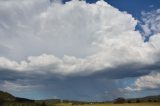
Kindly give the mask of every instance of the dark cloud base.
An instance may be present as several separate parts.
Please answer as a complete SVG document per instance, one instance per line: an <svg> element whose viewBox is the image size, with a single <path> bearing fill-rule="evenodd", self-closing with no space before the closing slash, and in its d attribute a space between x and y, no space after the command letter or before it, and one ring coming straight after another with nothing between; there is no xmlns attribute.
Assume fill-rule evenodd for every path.
<svg viewBox="0 0 160 106"><path fill-rule="evenodd" d="M142 65L134 63L130 64L128 64L121 66L115 67L117 68L96 71L95 73L89 75L83 76L74 75L68 76L61 76L57 74L49 73L44 73L24 72L20 72L13 70L4 69L0 69L0 81L1 85L3 85L5 80L6 81L12 82L16 84L18 84L17 83L23 86L28 85L32 88L28 88L26 92L31 91L31 92L38 91L40 96L41 95L42 95L47 98L53 97L53 95L57 97L58 98L66 99L87 100L100 100L113 99L119 96L125 96L121 91L120 93L119 88L123 88L124 79L129 79L136 78L142 76L147 75L154 70L158 72L159 72L160 68L160 64L159 63L151 65ZM38 88L34 87L32 89L33 84L35 86L39 86ZM34 99L34 97L36 95L32 95Z"/></svg>

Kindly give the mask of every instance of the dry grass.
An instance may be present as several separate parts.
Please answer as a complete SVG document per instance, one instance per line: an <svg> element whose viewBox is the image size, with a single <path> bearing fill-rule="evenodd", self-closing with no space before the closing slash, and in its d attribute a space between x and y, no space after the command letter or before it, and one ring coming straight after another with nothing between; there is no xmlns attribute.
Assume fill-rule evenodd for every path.
<svg viewBox="0 0 160 106"><path fill-rule="evenodd" d="M105 104L88 104L82 105L78 105L66 104L62 103L60 104L55 105L58 106L160 106L160 103L132 103L118 104L107 103ZM49 105L52 106L56 106L54 105Z"/></svg>
<svg viewBox="0 0 160 106"><path fill-rule="evenodd" d="M84 105L87 106L160 106L160 103L129 103L131 104L125 103L127 104L103 104L89 105Z"/></svg>

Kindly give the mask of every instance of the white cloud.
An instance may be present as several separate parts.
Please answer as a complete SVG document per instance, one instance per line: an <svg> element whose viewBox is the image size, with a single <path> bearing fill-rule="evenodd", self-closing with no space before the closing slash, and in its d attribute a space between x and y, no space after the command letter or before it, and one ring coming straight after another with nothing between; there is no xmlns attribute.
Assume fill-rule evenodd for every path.
<svg viewBox="0 0 160 106"><path fill-rule="evenodd" d="M141 26L144 31L143 35L146 36L154 35L155 34L160 33L160 9L155 10L150 12L142 12L142 18L143 24Z"/></svg>
<svg viewBox="0 0 160 106"><path fill-rule="evenodd" d="M142 38L139 32L135 31L135 27L137 22L129 13L122 12L103 1L99 1L95 4L88 4L84 1L78 1L74 0L65 4L55 3L49 5L47 0L43 0L39 2L39 0L35 0L28 2L19 2L17 1L13 2L9 1L4 5L0 7L0 31L1 45L5 45L3 47L9 48L9 53L2 55L0 59L0 67L18 71L41 72L45 73L50 72L62 75L70 75L74 74L79 75L83 75L90 74L97 71L110 68L114 68L120 65L124 65L130 63L136 63L145 65L148 64L153 64L158 61L158 58L154 55L159 53L158 45L160 41L158 33L150 42L144 43Z"/></svg>
<svg viewBox="0 0 160 106"><path fill-rule="evenodd" d="M22 91L32 89L40 86L34 85L27 85L29 84L26 85L12 82L8 81L4 81L3 84L0 85L1 89L3 89L5 91Z"/></svg>
<svg viewBox="0 0 160 106"><path fill-rule="evenodd" d="M129 87L129 86L125 88L125 90L130 91L138 91L150 89L156 89L160 88L160 73L156 72L153 72L148 75L143 76L137 79L132 86Z"/></svg>

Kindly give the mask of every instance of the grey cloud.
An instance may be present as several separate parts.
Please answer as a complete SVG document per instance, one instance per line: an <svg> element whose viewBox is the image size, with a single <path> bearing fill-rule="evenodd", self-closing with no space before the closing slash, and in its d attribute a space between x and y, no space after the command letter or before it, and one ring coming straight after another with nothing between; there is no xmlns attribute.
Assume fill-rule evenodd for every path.
<svg viewBox="0 0 160 106"><path fill-rule="evenodd" d="M102 92L106 90L110 90L114 88L114 81L110 80L105 80L100 76L96 78L93 76L86 76L72 77L62 78L64 77L58 78L52 74L43 75L41 74L31 74L18 72L9 70L1 69L1 73L0 78L1 86L3 85L5 81L11 82L12 83L16 85L21 85L22 89L25 85L32 86L39 86L39 88L31 88L32 91L38 90L38 91L41 95L43 91L44 92L49 95L46 96L51 97L52 95L56 95L59 97L66 99L70 99L87 100L94 100L92 99L99 100L103 98L94 97L96 94ZM17 88L16 90L13 89L9 92L16 92ZM30 91L30 88L27 89ZM7 90L8 88L4 89ZM106 99L105 97L104 99Z"/></svg>

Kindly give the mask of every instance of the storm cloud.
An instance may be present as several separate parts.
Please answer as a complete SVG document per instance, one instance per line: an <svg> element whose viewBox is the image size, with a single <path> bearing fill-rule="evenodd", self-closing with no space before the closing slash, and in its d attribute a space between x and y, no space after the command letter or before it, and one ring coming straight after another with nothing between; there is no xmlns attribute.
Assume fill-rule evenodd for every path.
<svg viewBox="0 0 160 106"><path fill-rule="evenodd" d="M6 1L0 1L0 77L0 85L1 89L9 91L20 96L26 94L20 93L22 89L30 94L36 91L39 93L39 97L35 95L29 96L25 96L31 98L48 98L54 97L67 99L90 100L104 100L108 98L111 99L123 95L122 89L126 90L129 85L124 85L125 79L134 79L138 77L142 78L146 75L151 75L152 71L159 73L160 71L160 33L154 33L154 36L150 37L149 42L144 42L144 36L140 34L140 32L135 30L138 21L131 15L125 12L122 12L103 1L98 1L94 4L89 4L84 1L80 1L74 0L63 4L59 2L50 2L50 0L39 0L21 1L17 0L13 1L10 0ZM115 92L119 93L114 94Z"/></svg>

